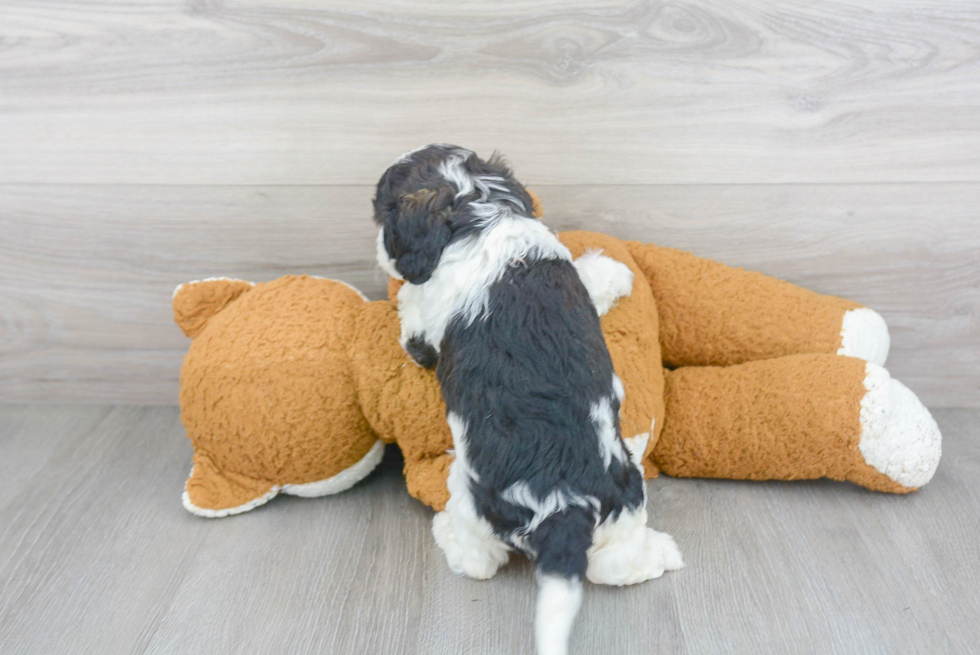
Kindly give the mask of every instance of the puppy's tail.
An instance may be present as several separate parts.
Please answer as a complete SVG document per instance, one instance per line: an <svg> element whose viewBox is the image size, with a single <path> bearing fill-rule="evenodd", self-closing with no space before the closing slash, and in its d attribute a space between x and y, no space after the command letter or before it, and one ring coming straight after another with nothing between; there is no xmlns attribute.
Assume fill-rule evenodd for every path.
<svg viewBox="0 0 980 655"><path fill-rule="evenodd" d="M566 655L572 626L581 604L583 584L588 562L587 553L592 538L593 518L585 509L572 507L543 521L528 538L528 543L537 553L537 575L539 587L535 623L536 650L538 655Z"/></svg>

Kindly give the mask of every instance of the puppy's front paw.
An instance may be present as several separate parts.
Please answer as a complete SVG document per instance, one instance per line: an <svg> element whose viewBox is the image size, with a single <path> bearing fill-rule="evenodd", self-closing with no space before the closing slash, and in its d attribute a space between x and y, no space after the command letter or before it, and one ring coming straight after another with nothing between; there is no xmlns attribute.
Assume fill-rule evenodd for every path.
<svg viewBox="0 0 980 655"><path fill-rule="evenodd" d="M601 255L599 251L590 251L580 257L573 263L596 308L597 312L600 317L606 314L615 304L618 299L631 293L633 282L633 274L629 267L622 263L607 256Z"/></svg>
<svg viewBox="0 0 980 655"><path fill-rule="evenodd" d="M434 347L427 343L421 336L416 335L408 338L404 345L404 349L415 362L420 366L431 369L436 366L438 359L438 354Z"/></svg>

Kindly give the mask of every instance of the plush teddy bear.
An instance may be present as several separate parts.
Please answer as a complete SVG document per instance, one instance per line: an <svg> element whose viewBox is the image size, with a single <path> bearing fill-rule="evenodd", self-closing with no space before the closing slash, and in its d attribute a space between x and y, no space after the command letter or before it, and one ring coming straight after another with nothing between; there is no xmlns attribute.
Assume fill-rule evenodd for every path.
<svg viewBox="0 0 980 655"><path fill-rule="evenodd" d="M624 295L603 288L602 271L586 283L600 311L604 335L626 395L621 412L621 435L641 445L647 478L661 470L672 476L761 480L830 478L850 481L880 492L911 492L931 479L940 458L941 438L935 422L917 397L883 368L889 345L887 326L877 313L848 300L820 295L764 275L733 268L680 251L588 232L568 232L558 235L576 258L595 250L629 267L634 279ZM385 442L399 444L409 493L434 509L442 510L448 497L446 478L452 457L452 441L435 373L417 366L400 348L395 280L389 286L389 300L369 302L355 289L337 280L289 276L262 284L215 278L181 285L172 299L176 323L193 340L181 371L180 402L183 422L194 448L193 466L182 500L195 515L218 517L247 511L282 493L312 497L342 492L369 474L381 459Z"/></svg>

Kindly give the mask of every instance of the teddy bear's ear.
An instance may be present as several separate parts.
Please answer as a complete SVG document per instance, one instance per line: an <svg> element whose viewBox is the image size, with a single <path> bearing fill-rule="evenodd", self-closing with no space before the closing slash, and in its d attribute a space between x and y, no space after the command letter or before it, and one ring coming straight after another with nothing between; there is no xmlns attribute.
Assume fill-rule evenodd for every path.
<svg viewBox="0 0 980 655"><path fill-rule="evenodd" d="M397 296L398 292L405 283L403 280L399 280L394 278L389 278L387 292L389 301L393 302L397 302Z"/></svg>
<svg viewBox="0 0 980 655"><path fill-rule="evenodd" d="M531 215L534 218L541 218L543 215L543 211L542 206L540 200L537 195L528 189L525 188L525 190L530 197L533 203Z"/></svg>
<svg viewBox="0 0 980 655"><path fill-rule="evenodd" d="M209 319L255 285L251 282L227 278L212 278L204 280L195 281L179 285L174 292L173 301L174 321L188 337L195 338L203 330Z"/></svg>

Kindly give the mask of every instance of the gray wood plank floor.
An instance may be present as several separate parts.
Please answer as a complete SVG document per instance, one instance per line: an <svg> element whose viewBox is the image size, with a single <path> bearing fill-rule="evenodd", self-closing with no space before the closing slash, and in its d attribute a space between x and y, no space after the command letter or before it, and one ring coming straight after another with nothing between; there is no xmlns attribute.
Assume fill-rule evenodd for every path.
<svg viewBox="0 0 980 655"><path fill-rule="evenodd" d="M407 496L396 451L389 452L381 469L346 494L324 499L277 498L267 506L238 517L207 521L184 512L178 500L191 455L175 407L0 406L0 653L138 653L383 653L433 655L531 652L531 615L535 590L531 565L516 559L489 582L475 582L450 575L429 533L431 511ZM752 483L659 478L649 483L652 524L676 536L689 568L636 587L617 589L589 586L573 638L573 653L973 653L980 642L980 410L938 410L935 414L944 434L944 458L934 481L918 493L901 498L832 482Z"/></svg>

